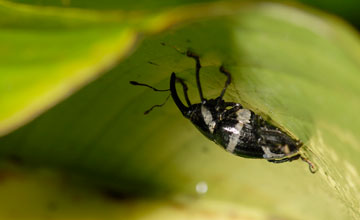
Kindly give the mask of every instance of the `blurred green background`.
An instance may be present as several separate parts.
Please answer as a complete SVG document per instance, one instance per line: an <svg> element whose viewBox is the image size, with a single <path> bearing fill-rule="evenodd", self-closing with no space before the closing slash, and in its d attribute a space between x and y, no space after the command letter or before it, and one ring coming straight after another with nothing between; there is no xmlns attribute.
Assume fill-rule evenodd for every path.
<svg viewBox="0 0 360 220"><path fill-rule="evenodd" d="M16 1L0 1L0 165L0 219L360 219L360 172L360 118L356 116L360 110L360 54L358 1L304 1L299 2L237 1L178 1L120 1L104 0L100 2L77 0L20 0ZM175 72L188 82L191 101L199 100L194 79L194 62L183 54L189 47L201 56L204 93L208 97L217 97L225 79L217 70L223 63L231 72L234 79L224 99L238 102L260 114L306 144L301 150L318 166L318 172L311 175L306 164L300 161L278 164L236 157L225 152L201 135L180 113L171 100L163 107L144 117L143 112L151 106L163 102L167 95L129 84L130 80L145 82L160 88L168 88L170 72Z"/></svg>

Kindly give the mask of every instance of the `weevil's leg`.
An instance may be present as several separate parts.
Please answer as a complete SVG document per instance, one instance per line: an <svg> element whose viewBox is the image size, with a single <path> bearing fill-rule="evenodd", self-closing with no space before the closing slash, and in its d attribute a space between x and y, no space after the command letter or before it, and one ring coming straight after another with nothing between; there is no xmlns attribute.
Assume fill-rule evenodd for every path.
<svg viewBox="0 0 360 220"><path fill-rule="evenodd" d="M310 172L314 174L315 172L316 174L317 169L315 165L308 159L302 156L300 158L309 165L309 168Z"/></svg>
<svg viewBox="0 0 360 220"><path fill-rule="evenodd" d="M176 82L177 78L174 72L173 72L171 76L170 83L170 87L171 95L175 103L184 116L184 117L189 118L188 114L189 108L187 107L183 104L178 96L176 89Z"/></svg>
<svg viewBox="0 0 360 220"><path fill-rule="evenodd" d="M291 157L278 160L275 160L271 159L273 160L268 160L268 162L276 163L291 162L291 161L299 159L301 157L300 155L296 155L292 157Z"/></svg>
<svg viewBox="0 0 360 220"><path fill-rule="evenodd" d="M219 71L227 76L227 80L226 80L224 88L223 88L221 93L219 97L221 99L222 99L225 93L227 88L231 83L231 74L223 67L225 66L221 66L219 70Z"/></svg>
<svg viewBox="0 0 360 220"><path fill-rule="evenodd" d="M147 84L141 83L134 81L130 81L129 83L136 86L143 86L153 89L154 91L161 92L170 91L170 89L157 89Z"/></svg>
<svg viewBox="0 0 360 220"><path fill-rule="evenodd" d="M192 105L188 97L188 92L187 94L188 88L186 84L183 79L176 77L177 82L178 82L182 85L185 99L187 104L189 105L187 106L191 106Z"/></svg>
<svg viewBox="0 0 360 220"><path fill-rule="evenodd" d="M226 114L231 114L237 112L238 110L244 108L238 103L230 102L226 102L221 106L224 108L224 112L228 113Z"/></svg>
<svg viewBox="0 0 360 220"><path fill-rule="evenodd" d="M239 103L230 102L226 102L221 105L221 109L219 108L220 113L221 111L220 118L222 118L220 119L229 117L234 114L239 110L243 108ZM229 107L231 107L230 109L226 109ZM236 117L236 115L233 116ZM219 104L218 106L220 106Z"/></svg>
<svg viewBox="0 0 360 220"><path fill-rule="evenodd" d="M241 104L233 102L225 102L224 105L224 107L235 107L240 106L240 108L244 108L241 106Z"/></svg>
<svg viewBox="0 0 360 220"><path fill-rule="evenodd" d="M268 162L275 163L282 163L292 161L288 159L290 158L284 158L286 159L276 160L268 160Z"/></svg>
<svg viewBox="0 0 360 220"><path fill-rule="evenodd" d="M193 58L195 60L196 64L196 78L197 86L198 88L201 101L202 102L206 101L205 100L203 96L200 80L200 75L199 77L201 67L200 60L198 55L188 50L187 52L187 56Z"/></svg>

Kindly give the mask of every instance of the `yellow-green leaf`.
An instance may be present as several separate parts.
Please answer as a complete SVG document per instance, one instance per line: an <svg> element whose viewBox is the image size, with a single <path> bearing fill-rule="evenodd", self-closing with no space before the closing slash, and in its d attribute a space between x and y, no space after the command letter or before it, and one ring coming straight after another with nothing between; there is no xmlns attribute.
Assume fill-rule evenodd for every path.
<svg viewBox="0 0 360 220"><path fill-rule="evenodd" d="M166 12L157 14L150 19L136 24L154 34L167 25L172 25L187 20L186 24L146 37L134 53L101 77L22 128L0 139L0 154L5 158L14 158L24 164L40 167L57 168L63 172L82 176L87 182L111 190L127 201L114 204L95 194L95 201L102 201L100 207L110 205L113 216L92 217L96 219L119 219L124 216L128 219L185 219L193 212L197 219L232 219L354 219L359 218L359 179L360 120L356 115L360 110L360 44L358 34L344 23L335 18L307 9L274 3L254 3L249 5L233 2L198 5L175 8ZM302 150L318 166L318 172L314 175L309 172L306 164L300 161L280 164L273 164L263 160L254 160L237 157L224 151L201 135L182 115L171 100L163 107L144 117L143 112L151 106L163 102L168 94L154 92L146 88L131 86L128 81L134 80L165 89L169 87L169 76L173 71L186 80L193 103L199 102L194 76L194 61L183 54L189 47L201 56L202 67L201 77L206 97L216 97L221 91L225 78L217 69L223 63L233 75L233 83L224 99L238 102L269 119L306 144ZM59 213L42 211L55 218L62 219ZM69 214L70 218L75 218L82 214ZM58 202L64 199L61 195L56 197ZM89 213L84 208L83 216ZM132 215L126 210L133 210Z"/></svg>

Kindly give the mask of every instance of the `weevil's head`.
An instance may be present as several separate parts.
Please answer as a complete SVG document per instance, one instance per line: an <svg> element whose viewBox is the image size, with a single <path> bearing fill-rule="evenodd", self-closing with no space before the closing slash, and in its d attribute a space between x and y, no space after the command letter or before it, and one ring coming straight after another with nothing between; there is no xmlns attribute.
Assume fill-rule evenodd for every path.
<svg viewBox="0 0 360 220"><path fill-rule="evenodd" d="M171 95L176 105L183 115L185 117L189 119L205 136L212 140L213 140L213 134L216 124L218 121L219 113L225 109L218 109L224 101L220 98L207 100L208 99L203 99L201 103L193 104L188 103L189 106L186 106L180 99L177 93L175 84L177 79L175 73L172 73L170 81L170 87Z"/></svg>

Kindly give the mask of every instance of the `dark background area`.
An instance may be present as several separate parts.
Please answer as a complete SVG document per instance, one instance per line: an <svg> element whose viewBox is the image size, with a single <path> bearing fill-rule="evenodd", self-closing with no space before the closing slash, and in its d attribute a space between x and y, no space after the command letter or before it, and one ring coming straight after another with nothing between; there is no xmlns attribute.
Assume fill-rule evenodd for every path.
<svg viewBox="0 0 360 220"><path fill-rule="evenodd" d="M345 20L346 20L359 30L360 28L360 1L358 0L345 0L341 1L337 0L298 0L298 2L300 2L304 4L336 15L343 18Z"/></svg>
<svg viewBox="0 0 360 220"><path fill-rule="evenodd" d="M165 1L143 0L139 0L135 1L131 0L105 0L99 1L77 0L9 0L7 1L21 3L38 5L45 6L68 7L83 8L101 10L112 10L116 9L125 10L141 10L145 9L152 10L158 10L165 9L168 7L172 7L176 6L189 4L194 3L201 3L215 1L219 0L171 0ZM291 1L283 1L289 3L294 2L298 2L320 10L334 14L346 20L358 29L360 28L360 0L293 0Z"/></svg>

